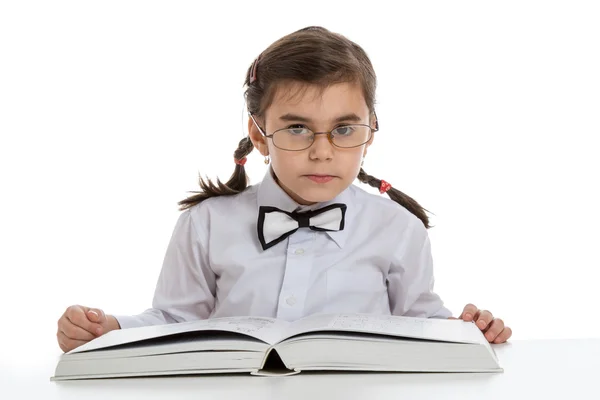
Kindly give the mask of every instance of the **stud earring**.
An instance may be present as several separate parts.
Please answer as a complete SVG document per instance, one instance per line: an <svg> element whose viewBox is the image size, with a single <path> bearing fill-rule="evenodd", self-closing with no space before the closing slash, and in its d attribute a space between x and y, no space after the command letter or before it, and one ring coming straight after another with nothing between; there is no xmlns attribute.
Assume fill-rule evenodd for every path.
<svg viewBox="0 0 600 400"><path fill-rule="evenodd" d="M267 166L270 162L270 160L268 156L265 156L264 164L265 163Z"/></svg>

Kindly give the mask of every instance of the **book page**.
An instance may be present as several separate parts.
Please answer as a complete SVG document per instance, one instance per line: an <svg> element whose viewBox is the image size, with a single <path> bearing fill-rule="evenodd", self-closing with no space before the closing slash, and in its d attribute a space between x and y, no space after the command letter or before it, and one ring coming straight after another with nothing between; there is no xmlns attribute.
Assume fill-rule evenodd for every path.
<svg viewBox="0 0 600 400"><path fill-rule="evenodd" d="M299 334L320 331L337 331L371 333L411 338L453 342L487 344L487 340L476 326L472 323L459 320L432 319L384 315L362 314L317 314L293 322L285 332L282 340Z"/></svg>
<svg viewBox="0 0 600 400"><path fill-rule="evenodd" d="M69 354L98 349L155 338L186 332L203 331L224 331L238 333L258 339L272 345L288 326L290 322L264 317L228 317L184 322L114 330L87 343L67 353ZM198 338L203 337L200 332Z"/></svg>

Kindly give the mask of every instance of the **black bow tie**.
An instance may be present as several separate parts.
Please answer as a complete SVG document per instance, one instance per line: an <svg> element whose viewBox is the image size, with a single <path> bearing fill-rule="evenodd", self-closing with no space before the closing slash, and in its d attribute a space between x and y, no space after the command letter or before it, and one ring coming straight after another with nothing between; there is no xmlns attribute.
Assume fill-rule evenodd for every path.
<svg viewBox="0 0 600 400"><path fill-rule="evenodd" d="M257 226L259 239L263 249L265 250L279 243L302 227L307 227L315 231L338 231L344 229L344 218L347 206L344 204L336 203L319 209L300 213L296 211L290 213L271 206L260 206Z"/></svg>

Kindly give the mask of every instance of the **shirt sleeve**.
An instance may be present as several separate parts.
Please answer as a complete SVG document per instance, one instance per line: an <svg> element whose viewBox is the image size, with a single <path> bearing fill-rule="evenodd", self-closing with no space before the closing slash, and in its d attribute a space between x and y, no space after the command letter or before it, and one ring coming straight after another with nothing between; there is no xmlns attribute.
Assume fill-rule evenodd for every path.
<svg viewBox="0 0 600 400"><path fill-rule="evenodd" d="M399 245L393 256L388 278L388 291L390 308L392 315L429 318L448 318L453 314L444 305L442 300L433 290L434 285L433 264L430 240L426 228L418 218L410 218L410 223L401 236Z"/></svg>
<svg viewBox="0 0 600 400"><path fill-rule="evenodd" d="M209 266L206 250L206 241L207 233L201 225L196 224L191 209L186 209L180 214L169 242L157 283L152 303L152 307L137 315L128 316L124 315L114 315L122 329L134 327L172 323L202 319L207 319L212 311L215 302L216 276Z"/></svg>

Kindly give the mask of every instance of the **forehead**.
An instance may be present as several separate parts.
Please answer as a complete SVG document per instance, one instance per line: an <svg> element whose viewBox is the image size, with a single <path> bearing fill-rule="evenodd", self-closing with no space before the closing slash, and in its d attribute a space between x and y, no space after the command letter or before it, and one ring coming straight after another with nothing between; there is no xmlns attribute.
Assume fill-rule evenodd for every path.
<svg viewBox="0 0 600 400"><path fill-rule="evenodd" d="M280 115L291 112L324 120L352 112L361 116L368 114L368 108L365 101L361 87L355 83L338 83L327 86L311 85L295 82L289 82L291 83L279 84L275 90L271 104L266 111L267 118L276 118Z"/></svg>

